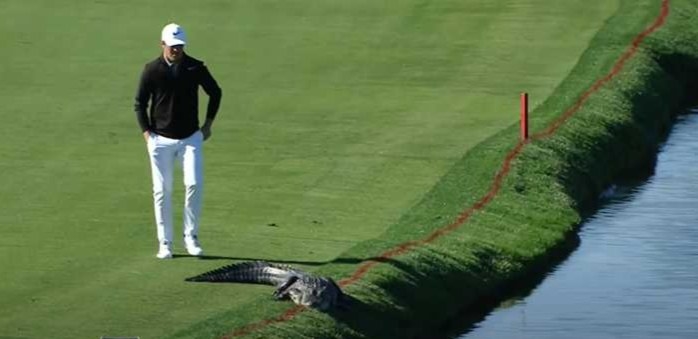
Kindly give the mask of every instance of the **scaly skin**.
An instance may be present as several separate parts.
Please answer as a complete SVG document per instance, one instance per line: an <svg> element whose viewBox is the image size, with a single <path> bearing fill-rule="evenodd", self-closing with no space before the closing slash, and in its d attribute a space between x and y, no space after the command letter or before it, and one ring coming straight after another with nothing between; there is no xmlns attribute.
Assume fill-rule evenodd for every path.
<svg viewBox="0 0 698 339"><path fill-rule="evenodd" d="M267 284L277 287L274 296L277 300L291 299L294 303L322 311L328 311L333 308L342 306L344 295L340 288L331 278L316 276L294 269L290 266L275 264L263 261L251 261L232 264L184 280L192 282L234 282Z"/></svg>

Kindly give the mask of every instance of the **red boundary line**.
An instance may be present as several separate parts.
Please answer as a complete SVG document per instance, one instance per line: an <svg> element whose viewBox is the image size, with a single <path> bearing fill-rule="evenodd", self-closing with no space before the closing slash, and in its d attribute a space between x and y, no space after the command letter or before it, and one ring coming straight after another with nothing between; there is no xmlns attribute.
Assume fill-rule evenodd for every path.
<svg viewBox="0 0 698 339"><path fill-rule="evenodd" d="M510 171L513 161L521 152L524 146L531 140L537 140L551 136L584 105L593 94L620 73L627 61L635 55L641 43L651 34L661 27L665 22L669 14L669 6L670 0L663 0L660 13L651 26L645 29L632 40L631 44L616 62L610 72L597 81L578 98L574 105L569 108L546 129L531 136L531 139L519 141L515 147L507 154L501 167L496 175L489 191L478 201L473 205L460 213L456 219L450 224L434 231L427 237L419 240L405 242L379 255L377 259L363 262L349 278L342 279L337 283L342 287L353 284L359 280L372 268L380 263L381 259L387 259L401 255L416 247L430 243L437 239L450 233L462 226L475 212L483 208L491 202L500 190L503 181ZM221 337L220 339L228 339L249 334L272 324L288 321L305 310L300 306L294 306L275 318L267 319L252 323L237 329Z"/></svg>

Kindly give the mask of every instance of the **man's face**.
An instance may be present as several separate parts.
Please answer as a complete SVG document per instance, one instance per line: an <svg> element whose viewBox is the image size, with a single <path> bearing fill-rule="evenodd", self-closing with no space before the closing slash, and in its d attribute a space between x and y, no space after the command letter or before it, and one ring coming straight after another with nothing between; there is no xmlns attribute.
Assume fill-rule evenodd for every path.
<svg viewBox="0 0 698 339"><path fill-rule="evenodd" d="M179 62L181 59L183 54L184 46L185 45L179 45L167 46L163 41L161 44L163 49L164 55L164 56L169 62L174 63Z"/></svg>

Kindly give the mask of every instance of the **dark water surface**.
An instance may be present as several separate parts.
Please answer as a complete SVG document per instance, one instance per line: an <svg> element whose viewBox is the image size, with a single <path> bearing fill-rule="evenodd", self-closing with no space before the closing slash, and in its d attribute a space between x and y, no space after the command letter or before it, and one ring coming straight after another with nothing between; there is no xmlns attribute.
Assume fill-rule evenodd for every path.
<svg viewBox="0 0 698 339"><path fill-rule="evenodd" d="M509 301L492 312L458 339L546 338L698 338L698 114L694 113L680 117L659 155L654 175L637 187L618 190L600 210L582 226L580 233L581 242L578 248L524 299Z"/></svg>

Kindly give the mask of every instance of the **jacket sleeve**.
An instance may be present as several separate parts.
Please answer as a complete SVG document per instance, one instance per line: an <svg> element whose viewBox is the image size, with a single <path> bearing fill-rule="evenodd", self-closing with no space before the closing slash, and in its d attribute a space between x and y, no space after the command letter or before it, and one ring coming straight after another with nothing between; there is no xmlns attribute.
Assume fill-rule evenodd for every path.
<svg viewBox="0 0 698 339"><path fill-rule="evenodd" d="M211 74L206 66L202 65L201 68L200 79L200 83L202 87L206 93L209 97L206 115L206 120L213 120L216 116L219 109L222 96L222 91L216 81Z"/></svg>
<svg viewBox="0 0 698 339"><path fill-rule="evenodd" d="M150 84L149 74L147 66L142 71L138 87L135 98L135 111L137 120L140 127L143 132L150 130L150 125L147 112L148 108L148 103L152 95L152 90Z"/></svg>

